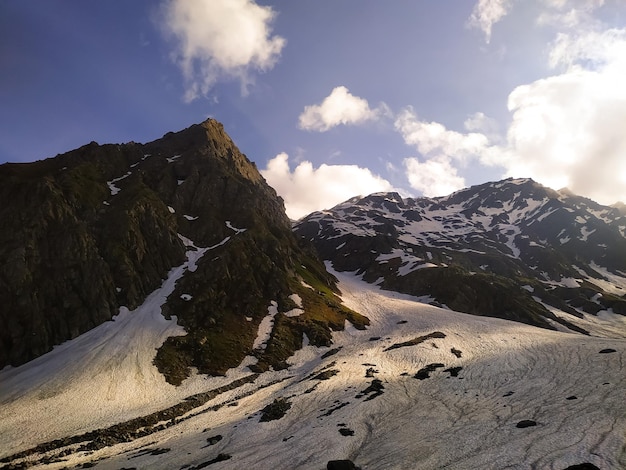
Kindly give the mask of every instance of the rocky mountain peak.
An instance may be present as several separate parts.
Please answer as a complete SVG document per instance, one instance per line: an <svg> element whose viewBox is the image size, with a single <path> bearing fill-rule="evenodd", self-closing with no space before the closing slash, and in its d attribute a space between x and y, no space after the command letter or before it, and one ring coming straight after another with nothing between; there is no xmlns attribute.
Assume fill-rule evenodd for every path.
<svg viewBox="0 0 626 470"><path fill-rule="evenodd" d="M331 343L330 329L342 329L348 316L361 328L367 320L343 307L334 293L335 283L310 247L295 240L282 201L266 183L253 163L237 148L218 121L210 119L178 132L171 132L154 142L100 145L94 142L62 155L36 163L0 166L0 216L4 223L0 233L0 323L0 366L21 364L114 317L122 306L131 310L141 305L174 268L181 269L190 253L212 253L201 259L177 281L176 289L161 309L165 316L175 316L189 334L168 339L154 360L170 382L179 384L189 373L192 366L204 373L220 374L251 354L258 326L272 306L280 313L294 309L290 296L296 293L302 300L304 314L296 318L277 316L278 332L259 355L258 368L279 367L302 343L303 333L307 331L312 344L325 345Z"/></svg>

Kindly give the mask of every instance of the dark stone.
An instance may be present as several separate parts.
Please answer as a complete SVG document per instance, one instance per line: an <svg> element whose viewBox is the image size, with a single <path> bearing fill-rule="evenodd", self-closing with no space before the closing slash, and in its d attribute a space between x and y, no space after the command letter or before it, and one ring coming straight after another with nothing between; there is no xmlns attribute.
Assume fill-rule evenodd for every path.
<svg viewBox="0 0 626 470"><path fill-rule="evenodd" d="M360 470L351 460L334 460L327 463L327 470Z"/></svg>
<svg viewBox="0 0 626 470"><path fill-rule="evenodd" d="M357 395L356 398L360 398L365 395L370 395L364 400L368 401L373 399L383 394L384 392L384 387L380 379L374 379L368 387Z"/></svg>
<svg viewBox="0 0 626 470"><path fill-rule="evenodd" d="M600 470L598 467L590 463L581 463L583 464L578 464L571 466L570 466L563 470Z"/></svg>
<svg viewBox="0 0 626 470"><path fill-rule="evenodd" d="M602 349L602 350L598 352L601 354L606 354L618 352L614 349L610 348L605 348L607 349Z"/></svg>
<svg viewBox="0 0 626 470"><path fill-rule="evenodd" d="M445 365L441 363L432 363L421 369L414 375L414 378L421 380L422 380L426 379L430 377L430 373L435 371L438 367L439 368L445 367Z"/></svg>
<svg viewBox="0 0 626 470"><path fill-rule="evenodd" d="M207 438L207 443L209 446L217 444L217 443L223 439L223 436L221 435L217 435Z"/></svg>
<svg viewBox="0 0 626 470"><path fill-rule="evenodd" d="M412 346L420 344L430 339L434 339L438 338L441 339L447 337L444 333L436 331L429 334L414 338L408 341L400 343L396 343L383 350L388 351L399 348L404 347Z"/></svg>
<svg viewBox="0 0 626 470"><path fill-rule="evenodd" d="M453 347L452 349L451 347L451 353L454 354L457 358L461 358L463 352Z"/></svg>
<svg viewBox="0 0 626 470"><path fill-rule="evenodd" d="M524 428L536 426L537 424L535 421L531 420L521 420L523 421L519 421L516 425L517 428Z"/></svg>
<svg viewBox="0 0 626 470"><path fill-rule="evenodd" d="M575 396L570 396L565 399L567 400L575 400L578 398Z"/></svg>
<svg viewBox="0 0 626 470"><path fill-rule="evenodd" d="M336 369L330 369L323 371L311 378L313 379L310 380L327 380L334 376L338 374L340 372Z"/></svg>
<svg viewBox="0 0 626 470"><path fill-rule="evenodd" d="M451 377L458 377L459 372L463 369L461 366L455 366L457 367L452 367L444 370L444 372L448 372L449 373Z"/></svg>
<svg viewBox="0 0 626 470"><path fill-rule="evenodd" d="M354 431L348 428L341 428L340 427L339 432L342 436L352 436L354 435Z"/></svg>
<svg viewBox="0 0 626 470"><path fill-rule="evenodd" d="M333 348L321 355L321 358L324 359L333 355L337 354L340 350L342 348Z"/></svg>
<svg viewBox="0 0 626 470"><path fill-rule="evenodd" d="M291 403L283 398L278 398L268 405L262 409L262 414L259 422L266 422L281 419L291 407Z"/></svg>

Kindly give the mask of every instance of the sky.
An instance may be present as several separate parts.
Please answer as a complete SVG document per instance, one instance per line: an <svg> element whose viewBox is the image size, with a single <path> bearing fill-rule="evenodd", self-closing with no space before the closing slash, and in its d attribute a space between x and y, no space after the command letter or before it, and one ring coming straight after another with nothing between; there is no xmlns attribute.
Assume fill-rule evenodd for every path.
<svg viewBox="0 0 626 470"><path fill-rule="evenodd" d="M397 191L404 196L443 196L461 188L509 177L528 177L555 189L565 188L607 205L626 200L626 3L622 0L436 0L137 0L130 2L63 0L0 0L0 163L33 161L54 156L93 141L100 143L148 142L211 117L223 123L229 135L285 201L288 215L295 220L313 211L331 207L351 197L383 191Z"/></svg>

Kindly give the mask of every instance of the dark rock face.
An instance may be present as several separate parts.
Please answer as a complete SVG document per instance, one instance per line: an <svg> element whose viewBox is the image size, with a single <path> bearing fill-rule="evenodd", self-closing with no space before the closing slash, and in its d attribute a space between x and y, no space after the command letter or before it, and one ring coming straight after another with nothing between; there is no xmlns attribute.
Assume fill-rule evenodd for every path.
<svg viewBox="0 0 626 470"><path fill-rule="evenodd" d="M577 317L611 309L616 313L626 314L626 291L616 283L613 288L605 288L603 282L613 275L623 278L626 271L626 216L619 208L604 206L564 191L556 192L527 179L510 179L464 189L446 197L405 199L396 193L382 193L351 199L329 210L312 213L295 225L295 234L314 243L321 257L332 262L337 271L355 271L369 282L375 282L383 288L418 296L431 296L433 304L468 313L498 317L553 329L555 321L581 334L587 332L564 318L553 314L546 305Z"/></svg>
<svg viewBox="0 0 626 470"><path fill-rule="evenodd" d="M142 304L147 295L159 287L171 269L184 263L187 238L198 247L214 247L197 263L197 270L185 274L163 308L164 316L174 315L189 334L168 339L158 352L155 362L170 383L180 383L195 366L202 373L221 374L251 353L258 326L274 300L280 313L294 308L290 294L300 294L306 314L291 318L279 313L275 319L276 328L264 351L258 352L260 369L281 365L301 344L304 331L314 345L330 345L330 329L341 330L346 318L362 329L368 320L342 306L335 294L335 282L309 246L295 240L282 201L244 154L240 152L217 121L211 120L146 144L101 145L93 143L54 158L30 164L7 164L0 166L0 297L0 368L8 364L16 366L49 351L55 345L72 338L112 318L122 305L132 309ZM316 290L302 286L302 279Z"/></svg>

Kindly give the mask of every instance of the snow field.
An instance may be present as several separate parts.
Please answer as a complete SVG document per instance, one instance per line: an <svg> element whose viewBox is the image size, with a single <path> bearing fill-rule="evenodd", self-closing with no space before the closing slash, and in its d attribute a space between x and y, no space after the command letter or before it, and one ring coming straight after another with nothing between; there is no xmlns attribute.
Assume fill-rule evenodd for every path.
<svg viewBox="0 0 626 470"><path fill-rule="evenodd" d="M347 325L344 331L335 333L332 348L305 347L289 359L290 369L264 373L253 382L224 393L188 414L199 414L155 434L88 454L78 453L45 468L61 468L95 461L97 469L142 468L175 468L206 463L221 453L231 455L231 459L210 465L216 469L324 468L328 460L349 458L364 469L402 469L537 468L561 470L571 465L589 461L603 469L625 468L626 425L624 356L626 341L553 332L502 320L466 315L423 304L406 295L382 291L350 274L336 272L346 305L369 317L372 325L364 332ZM4 453L30 447L47 433L41 423L55 424L60 413L66 421L60 437L84 428L86 416L74 412L79 384L89 383L98 403L106 403L105 390L122 376L105 379L101 371L113 356L103 351L79 369L62 369L46 378L61 377L67 390L52 408L54 397L38 399L27 392L39 380L39 392L46 381L36 377L42 370L20 367L25 390L13 386L13 395L4 395L0 412L0 447ZM168 393L182 397L198 391L210 390L250 373L246 366L256 361L251 357L219 379L194 377ZM120 418L116 407L130 402L139 409L151 408L137 396L127 395L93 416L87 424L96 428ZM151 361L148 355L117 363L120 373L127 374L129 388L146 386L134 371L150 371ZM260 411L276 398L286 398L292 405L282 419L260 423ZM112 352L128 358L135 345L122 336L138 326L130 323L107 341L118 344ZM431 338L419 344L387 350L390 346L435 332L446 334L444 338ZM413 377L419 370L436 363L444 364L422 381ZM168 385L154 377L151 400L167 392ZM25 412L15 430L3 418ZM93 349L102 335L85 338L85 353ZM381 395L366 391L378 379L383 387ZM537 426L521 429L515 425L522 420L533 420ZM314 378L322 371L333 372L324 380ZM209 445L206 439L221 434L219 442ZM155 456L144 450L171 449ZM461 367L456 377L443 369ZM5 383L7 370L0 372L0 383ZM606 348L616 349L614 353L600 354ZM14 407L11 413L4 413L6 404ZM151 306L160 316L157 300Z"/></svg>

